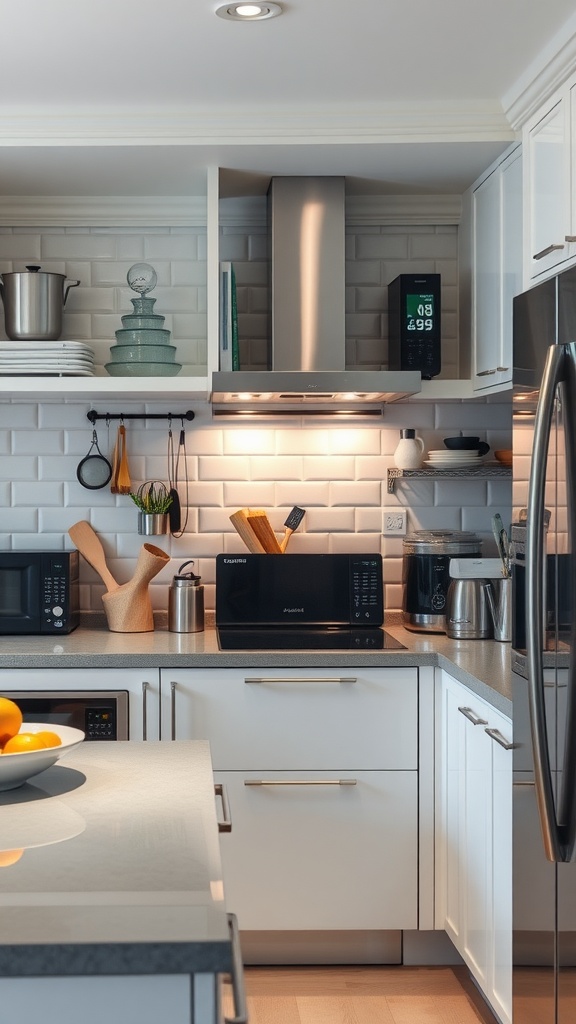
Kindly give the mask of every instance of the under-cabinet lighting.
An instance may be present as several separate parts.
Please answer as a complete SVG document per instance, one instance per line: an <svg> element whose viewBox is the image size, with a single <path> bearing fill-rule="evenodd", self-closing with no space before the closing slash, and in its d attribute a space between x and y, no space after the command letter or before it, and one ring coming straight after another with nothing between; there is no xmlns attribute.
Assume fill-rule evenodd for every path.
<svg viewBox="0 0 576 1024"><path fill-rule="evenodd" d="M279 3L251 2L237 2L239 3L226 4L217 8L215 13L220 17L228 20L249 21L262 20L278 16L282 13L282 8Z"/></svg>

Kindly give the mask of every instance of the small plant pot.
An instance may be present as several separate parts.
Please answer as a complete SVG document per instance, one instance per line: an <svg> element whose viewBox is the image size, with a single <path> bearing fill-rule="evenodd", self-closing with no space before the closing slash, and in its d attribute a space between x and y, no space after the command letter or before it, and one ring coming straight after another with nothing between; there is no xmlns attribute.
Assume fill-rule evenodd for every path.
<svg viewBox="0 0 576 1024"><path fill-rule="evenodd" d="M145 536L168 534L169 530L169 516L167 512L161 513L147 513L140 511L138 513L138 534Z"/></svg>

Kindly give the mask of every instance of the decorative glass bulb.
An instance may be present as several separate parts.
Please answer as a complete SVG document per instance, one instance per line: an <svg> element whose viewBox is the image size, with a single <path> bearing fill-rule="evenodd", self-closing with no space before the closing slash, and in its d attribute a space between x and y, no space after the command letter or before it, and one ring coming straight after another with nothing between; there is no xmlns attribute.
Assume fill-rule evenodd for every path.
<svg viewBox="0 0 576 1024"><path fill-rule="evenodd" d="M137 263L130 268L127 275L127 281L131 289L144 296L149 292L153 290L157 283L157 275L154 269L151 265L144 263Z"/></svg>

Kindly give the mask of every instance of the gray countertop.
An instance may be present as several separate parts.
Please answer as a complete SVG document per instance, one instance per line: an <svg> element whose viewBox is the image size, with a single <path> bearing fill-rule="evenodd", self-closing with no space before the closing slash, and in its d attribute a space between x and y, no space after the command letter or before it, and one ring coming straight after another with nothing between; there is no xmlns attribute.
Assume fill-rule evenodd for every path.
<svg viewBox="0 0 576 1024"><path fill-rule="evenodd" d="M131 741L79 745L57 764L18 789L0 793L0 849L24 849L21 859L0 871L0 976L189 973L197 971L219 972L231 970L231 945L224 897L210 752L206 742L144 743Z"/></svg>
<svg viewBox="0 0 576 1024"><path fill-rule="evenodd" d="M214 626L208 623L204 632L193 634L177 634L160 627L149 633L112 633L104 626L95 627L83 625L67 636L51 637L2 637L0 643L0 669L35 668L184 668L251 667L255 668L432 666L445 669L504 714L512 716L512 698L510 662L510 645L487 640L452 640L442 634L416 633L405 630L396 615L386 619L385 629L405 646L406 650L376 651L220 651Z"/></svg>

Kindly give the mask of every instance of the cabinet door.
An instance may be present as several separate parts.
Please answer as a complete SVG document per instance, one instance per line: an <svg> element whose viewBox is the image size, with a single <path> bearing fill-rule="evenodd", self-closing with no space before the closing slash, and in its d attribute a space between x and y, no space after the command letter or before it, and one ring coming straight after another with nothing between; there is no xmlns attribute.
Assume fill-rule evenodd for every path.
<svg viewBox="0 0 576 1024"><path fill-rule="evenodd" d="M293 769L416 770L418 765L418 715L417 670L409 668L373 669L361 668L311 669L217 669L161 670L163 738L209 739L215 770L288 770Z"/></svg>
<svg viewBox="0 0 576 1024"><path fill-rule="evenodd" d="M482 390L511 381L512 375L512 297L522 290L522 155L519 147L484 180L473 193L474 247L473 329L473 390Z"/></svg>
<svg viewBox="0 0 576 1024"><path fill-rule="evenodd" d="M501 288L502 272L501 228L502 212L501 175L497 168L475 191L473 197L474 219L474 370L475 384L482 386L493 383L492 379L499 371L501 364L502 294Z"/></svg>
<svg viewBox="0 0 576 1024"><path fill-rule="evenodd" d="M227 904L234 907L241 930L417 929L417 772L265 772L215 772L215 780L224 784L229 797L232 819L232 833L222 836L221 845Z"/></svg>
<svg viewBox="0 0 576 1024"><path fill-rule="evenodd" d="M527 243L528 249L528 277L534 279L559 266L572 255L573 248L567 240L570 230L570 152L568 104L566 93L556 97L556 102L528 131L527 217L528 221Z"/></svg>
<svg viewBox="0 0 576 1024"><path fill-rule="evenodd" d="M44 692L65 690L84 691L127 690L129 695L129 738L136 740L160 740L159 724L159 669L43 669L13 669L0 671L0 693L23 690Z"/></svg>
<svg viewBox="0 0 576 1024"><path fill-rule="evenodd" d="M492 831L491 854L491 870L492 874L489 957L489 975L491 979L492 1004L502 1021L506 1022L512 1019L512 886L512 824L513 774L512 751L501 744L512 741L512 730L509 720L490 713L490 728L498 731L500 739L492 737L491 822Z"/></svg>
<svg viewBox="0 0 576 1024"><path fill-rule="evenodd" d="M437 697L440 707L438 744L440 753L438 825L438 875L437 926L444 927L464 959L487 999L505 1024L511 1020L512 982L512 765L510 721L445 673L441 673L440 691Z"/></svg>

